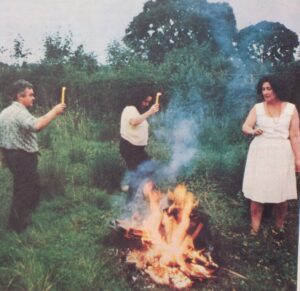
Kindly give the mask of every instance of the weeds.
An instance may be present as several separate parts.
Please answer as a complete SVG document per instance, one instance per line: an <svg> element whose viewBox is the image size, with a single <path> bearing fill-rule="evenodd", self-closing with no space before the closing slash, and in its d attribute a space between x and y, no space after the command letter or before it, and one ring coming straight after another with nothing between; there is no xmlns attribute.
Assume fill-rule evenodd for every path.
<svg viewBox="0 0 300 291"><path fill-rule="evenodd" d="M55 123L47 129L48 133L41 137L42 144L39 168L42 184L42 201L33 215L33 222L24 233L19 235L7 232L4 228L10 201L12 186L11 175L7 169L0 167L0 216L1 220L0 231L0 290L6 290L141 290L169 290L150 281L144 275L129 267L124 260L121 246L123 242L121 237L108 227L110 220L120 217L125 204L123 194L117 191L125 168L118 151L118 143L113 140L101 140L102 135L95 132L98 125L82 114L82 119L69 113L60 120L60 124ZM297 225L298 219L297 202L292 202L288 214L286 235L280 248L269 234L273 221L267 220L263 222L261 234L255 239L249 238L249 211L247 203L239 191L242 163L245 153L245 145L242 141L236 144L231 139L217 155L212 145L202 146L200 154L194 160L196 166L193 171L183 171L177 182L184 182L199 200L199 209L207 215L211 234L210 244L214 260L221 266L214 279L196 284L191 290L295 290L296 283L297 261ZM165 145L152 141L148 152L166 162L168 161L168 150Z"/></svg>

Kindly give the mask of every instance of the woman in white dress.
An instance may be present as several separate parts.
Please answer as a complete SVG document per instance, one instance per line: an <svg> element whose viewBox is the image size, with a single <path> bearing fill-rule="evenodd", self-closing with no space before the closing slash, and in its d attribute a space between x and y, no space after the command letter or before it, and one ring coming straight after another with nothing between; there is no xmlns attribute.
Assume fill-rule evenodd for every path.
<svg viewBox="0 0 300 291"><path fill-rule="evenodd" d="M242 127L243 132L254 137L250 145L244 174L243 189L244 196L251 200L250 206L251 218L251 235L257 235L260 227L264 203L276 203L275 212L275 226L279 231L283 230L285 218L287 211L287 200L293 199L297 199L296 179L295 170L300 173L300 142L299 119L298 113L295 105L283 101L280 83L274 76L266 76L261 78L257 85L257 93L263 97L264 102L258 103L251 109Z"/></svg>

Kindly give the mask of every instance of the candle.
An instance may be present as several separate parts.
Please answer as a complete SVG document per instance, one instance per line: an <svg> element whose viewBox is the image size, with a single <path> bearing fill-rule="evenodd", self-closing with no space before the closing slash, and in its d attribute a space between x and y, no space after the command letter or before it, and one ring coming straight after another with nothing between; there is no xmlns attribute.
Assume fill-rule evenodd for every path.
<svg viewBox="0 0 300 291"><path fill-rule="evenodd" d="M66 87L62 87L61 98L61 102L62 104L65 103L65 93Z"/></svg>
<svg viewBox="0 0 300 291"><path fill-rule="evenodd" d="M155 103L158 104L159 104L159 97L163 94L160 92L159 91L156 95L156 99Z"/></svg>

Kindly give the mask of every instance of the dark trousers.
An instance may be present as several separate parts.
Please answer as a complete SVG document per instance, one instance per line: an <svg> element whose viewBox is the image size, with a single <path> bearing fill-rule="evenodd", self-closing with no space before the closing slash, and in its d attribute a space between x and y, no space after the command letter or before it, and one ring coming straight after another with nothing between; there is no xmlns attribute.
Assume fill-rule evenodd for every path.
<svg viewBox="0 0 300 291"><path fill-rule="evenodd" d="M126 140L122 138L121 137L120 144L120 152L122 156L125 161L128 170L132 171L136 170L139 165L146 161L151 159L150 157L145 150L145 146L136 146L132 144Z"/></svg>
<svg viewBox="0 0 300 291"><path fill-rule="evenodd" d="M26 228L30 221L32 211L37 207L39 201L40 191L39 175L37 171L38 159L38 153L30 153L19 150L2 150L6 163L13 176L13 194L11 208L8 220L7 229L15 231L19 233Z"/></svg>
<svg viewBox="0 0 300 291"><path fill-rule="evenodd" d="M136 146L130 143L126 139L121 138L120 143L120 151L121 155L125 161L127 169L129 170L129 187L127 201L128 202L132 200L136 194L138 188L142 180L146 178L148 174L145 168L139 168L140 165L147 161L151 161L151 157L147 153L144 146Z"/></svg>

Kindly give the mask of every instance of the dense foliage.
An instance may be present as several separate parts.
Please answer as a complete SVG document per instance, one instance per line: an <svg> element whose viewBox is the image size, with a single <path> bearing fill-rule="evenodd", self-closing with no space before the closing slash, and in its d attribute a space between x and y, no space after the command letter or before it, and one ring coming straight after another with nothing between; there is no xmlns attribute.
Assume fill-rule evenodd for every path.
<svg viewBox="0 0 300 291"><path fill-rule="evenodd" d="M231 7L226 3L209 3L205 0L189 0L184 2L179 0L159 0L157 1L147 1L144 6L143 12L136 16L128 27L123 41L138 54L154 62L162 62L166 53L175 48L181 48L193 43L202 44L206 42L211 43L213 48L224 53L230 53L233 48L233 42L237 34L235 18Z"/></svg>
<svg viewBox="0 0 300 291"><path fill-rule="evenodd" d="M287 28L282 24L277 22L275 23L266 21L262 21L255 25L252 25L241 30L238 35L238 47L242 55L255 62L265 63L269 63L274 66L280 64L286 65L294 60L293 54L299 43L297 34Z"/></svg>

